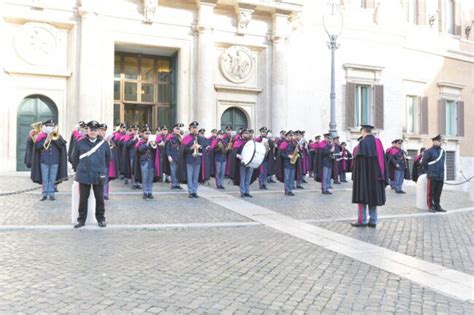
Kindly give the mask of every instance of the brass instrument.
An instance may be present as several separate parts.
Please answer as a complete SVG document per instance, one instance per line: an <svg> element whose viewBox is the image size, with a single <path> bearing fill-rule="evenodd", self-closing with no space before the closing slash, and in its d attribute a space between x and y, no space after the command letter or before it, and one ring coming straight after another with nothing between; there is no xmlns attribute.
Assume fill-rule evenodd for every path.
<svg viewBox="0 0 474 315"><path fill-rule="evenodd" d="M147 143L151 148L155 149L157 148L156 137L158 136L154 135L150 135L149 137L148 135L148 139Z"/></svg>
<svg viewBox="0 0 474 315"><path fill-rule="evenodd" d="M299 150L299 144L297 144L290 160L290 162L292 165L296 164L297 161L299 157L300 148Z"/></svg>
<svg viewBox="0 0 474 315"><path fill-rule="evenodd" d="M232 136L225 150L227 152L231 150L232 150L234 140L234 136L233 138Z"/></svg>
<svg viewBox="0 0 474 315"><path fill-rule="evenodd" d="M192 157L197 157L202 155L203 154L199 152L199 148L197 147L195 147L192 155L194 156ZM194 145L198 144L198 138L199 137L195 136Z"/></svg>
<svg viewBox="0 0 474 315"><path fill-rule="evenodd" d="M44 144L44 146L43 144L44 150L48 150L50 146L52 141L56 141L60 139L60 135L57 126L55 126L54 130L48 134Z"/></svg>
<svg viewBox="0 0 474 315"><path fill-rule="evenodd" d="M225 148L223 143L221 138L220 140L219 138L217 145L217 150L223 152L225 152Z"/></svg>
<svg viewBox="0 0 474 315"><path fill-rule="evenodd" d="M42 122L40 121L38 122L36 122L30 125L34 129L30 131L30 136L34 144L36 142L36 138L39 133L41 133L42 127Z"/></svg>

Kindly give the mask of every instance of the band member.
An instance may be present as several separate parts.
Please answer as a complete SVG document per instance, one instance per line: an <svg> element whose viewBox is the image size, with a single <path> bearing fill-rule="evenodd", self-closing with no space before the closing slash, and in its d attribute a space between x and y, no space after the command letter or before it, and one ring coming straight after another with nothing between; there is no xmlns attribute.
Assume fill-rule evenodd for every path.
<svg viewBox="0 0 474 315"><path fill-rule="evenodd" d="M78 223L73 227L79 228L85 225L88 209L88 200L90 193L91 185L93 190L96 201L96 217L99 227L106 227L105 214L105 206L103 192L103 185L106 175L105 173L109 165L111 157L110 149L108 144L105 140L98 136L98 131L100 124L96 121L91 121L87 123L88 130L86 137L77 142L72 158L73 164L77 170L76 175L76 180L79 184L79 192L80 196L79 205L79 212Z"/></svg>
<svg viewBox="0 0 474 315"><path fill-rule="evenodd" d="M211 131L211 135L208 139L209 144L210 143L215 139L217 138L217 136L218 130L216 129L212 129Z"/></svg>
<svg viewBox="0 0 474 315"><path fill-rule="evenodd" d="M272 135L272 131L269 129L267 133L267 136L269 140L269 150L270 148L268 155L269 155L268 160L267 179L267 183L276 183L273 179L273 175L275 175L276 159L276 153L275 155L276 147L275 140Z"/></svg>
<svg viewBox="0 0 474 315"><path fill-rule="evenodd" d="M165 157L163 160L163 164L164 168L168 168L169 164L169 173L171 177L171 189L182 189L182 187L180 186L177 174L177 170L179 162L179 152L182 141L181 130L180 128L184 126L184 125L180 123L174 125L173 128L172 133L166 142L165 147Z"/></svg>
<svg viewBox="0 0 474 315"><path fill-rule="evenodd" d="M419 153L416 157L413 164L412 176L412 180L415 182L417 182L419 176L426 173L426 172L421 162L422 160L425 149L423 146L422 149L421 147Z"/></svg>
<svg viewBox="0 0 474 315"><path fill-rule="evenodd" d="M390 169L390 156L393 154L391 153L397 151L397 143L398 139L391 141L391 147L386 150L386 158L388 162L388 166L389 168L388 173L389 171L389 176L390 186L392 190L396 190L396 187L394 177L394 173L393 175Z"/></svg>
<svg viewBox="0 0 474 315"><path fill-rule="evenodd" d="M278 149L279 155L277 156L276 175L278 180L284 183L284 190L286 196L294 196L294 193L292 191L294 184L296 176L296 164L291 162L294 157L294 154L297 154L296 147L297 143L294 139L294 135L293 131L289 130L286 134L287 139L280 142Z"/></svg>
<svg viewBox="0 0 474 315"><path fill-rule="evenodd" d="M135 176L133 167L136 155L136 148L135 146L139 139L139 125L131 125L129 136L124 139L124 149L122 153L123 158L125 161L124 165L125 167L125 178L130 179L132 185L131 189L141 189L141 187L135 180Z"/></svg>
<svg viewBox="0 0 474 315"><path fill-rule="evenodd" d="M308 143L306 139L305 138L305 131L303 130L301 131L300 132L300 141L299 139L300 145L302 163L303 175L301 179L302 184L303 183L308 183L305 178L305 176L309 174L311 167L311 161L309 153Z"/></svg>
<svg viewBox="0 0 474 315"><path fill-rule="evenodd" d="M295 165L296 167L296 179L295 177L296 185L296 189L305 189L302 185L305 174L305 168L304 164L305 162L303 159L302 148L304 141L302 137L302 131L298 130L293 133L293 140L297 149L298 159L297 157ZM293 185L294 187L294 182Z"/></svg>
<svg viewBox="0 0 474 315"><path fill-rule="evenodd" d="M427 197L428 207L430 212L447 212L440 206L440 199L444 183L445 161L446 157L445 150L441 148L442 143L442 139L441 135L437 135L436 137L432 138L433 146L426 150L423 154L422 162L421 163L426 171L428 182L427 193L428 191L428 199Z"/></svg>
<svg viewBox="0 0 474 315"><path fill-rule="evenodd" d="M351 163L352 155L348 149L346 148L347 146L346 142L342 142L341 145L341 155L340 159L341 175L341 182L347 182L346 176L346 172L351 172Z"/></svg>
<svg viewBox="0 0 474 315"><path fill-rule="evenodd" d="M105 136L108 128L107 124L103 123L104 124L100 124L99 131L99 136L103 139L105 139L108 144L110 149L111 157L108 169L104 170L105 175L104 186L104 199L109 201L109 181L116 179L119 175L119 156L118 149L115 143L113 134L109 136Z"/></svg>
<svg viewBox="0 0 474 315"><path fill-rule="evenodd" d="M331 187L332 161L331 160L332 149L331 142L331 137L329 133L325 133L324 136L324 140L320 141L318 148L317 155L318 153L317 160L317 171L316 180L321 183L322 194L333 194L329 190Z"/></svg>
<svg viewBox="0 0 474 315"><path fill-rule="evenodd" d="M332 151L332 176L334 184L341 184L340 180L341 170L341 165L340 160L342 152L342 148L340 144L339 136L337 136L333 138Z"/></svg>
<svg viewBox="0 0 474 315"><path fill-rule="evenodd" d="M162 176L161 165L161 157L157 141L160 141L156 135L156 139L151 139L152 131L149 127L142 128L142 138L136 143L135 147L137 151L136 161L134 166L135 172L135 180L142 183L143 195L143 199L154 199L152 194L153 190L153 182L157 182Z"/></svg>
<svg viewBox="0 0 474 315"><path fill-rule="evenodd" d="M228 145L228 140L224 136L224 131L220 129L217 133L217 137L214 139L212 141L209 148L210 150L210 159L212 162L211 172L211 176L214 175L216 181L216 185L217 189L225 190L224 183L225 173L226 167L227 155L226 149Z"/></svg>
<svg viewBox="0 0 474 315"><path fill-rule="evenodd" d="M361 130L362 138L354 152L353 184L352 197L352 203L358 204L358 221L350 224L355 227L370 227L375 228L377 223L377 206L381 206L385 204L386 199L385 188L388 182L388 178L386 170L386 164L383 145L381 141L372 135L373 126L367 125L362 125ZM369 223L367 221L367 207L370 215Z"/></svg>
<svg viewBox="0 0 474 315"><path fill-rule="evenodd" d="M225 175L226 177L230 177L230 173L231 163L230 161L232 156L232 149L234 142L234 134L232 126L228 125L225 128L225 134L224 138L227 142L226 152L226 164Z"/></svg>
<svg viewBox="0 0 474 315"><path fill-rule="evenodd" d="M407 159L407 153L401 148L403 141L402 139L397 139L392 142L394 145L389 152L387 158L390 177L393 181L396 194L404 194L406 193L402 190L403 182L406 177L409 178L409 173Z"/></svg>
<svg viewBox="0 0 474 315"><path fill-rule="evenodd" d="M113 132L113 136L112 140L116 148L117 156L117 158L115 162L117 164L119 171L119 179L122 180L124 179L121 157L122 156L123 144L122 140L125 136L127 131L127 127L124 123L120 123L116 128L117 129Z"/></svg>
<svg viewBox="0 0 474 315"><path fill-rule="evenodd" d="M315 136L314 140L309 146L309 150L311 158L312 171L314 179L317 180L318 176L322 177L318 175L318 158L317 160L320 140L320 136L318 135L319 136Z"/></svg>
<svg viewBox="0 0 474 315"><path fill-rule="evenodd" d="M42 134L42 121L31 124L33 128L29 133L27 138L25 155L24 160L25 165L29 168L33 167L32 166L32 158L35 148L34 143L35 145L36 138L41 132Z"/></svg>
<svg viewBox="0 0 474 315"><path fill-rule="evenodd" d="M170 169L168 169L167 164L169 163L165 163L167 167L163 166L163 160L166 154L165 153L165 147L167 139L169 139L172 132L169 131L166 125L165 125L161 127L160 126L160 131L158 135L157 136L158 149L159 149L162 160L161 164L162 164L161 170L162 170L164 174L162 174L163 180L166 183L170 183Z"/></svg>
<svg viewBox="0 0 474 315"><path fill-rule="evenodd" d="M177 172L178 174L178 179L183 183L187 183L189 198L197 198L199 197L197 193L199 182L204 182L210 178L207 175L208 170L205 169L206 165L207 153L204 147L206 144L206 139L198 135L198 128L199 124L197 121L193 121L189 126L189 134L184 137L180 149L179 163Z"/></svg>
<svg viewBox="0 0 474 315"><path fill-rule="evenodd" d="M68 161L71 162L71 157L73 153L75 144L82 138L85 136L86 132L86 125L84 121L79 121L76 127L73 131L71 135L68 150Z"/></svg>
<svg viewBox="0 0 474 315"><path fill-rule="evenodd" d="M241 196L242 198L247 197L253 197L249 192L249 188L252 181L252 177L254 169L250 167L248 167L241 163L242 158L242 151L245 145L251 138L251 134L248 128L243 128L241 132L241 136L239 140L235 143L234 147L235 151L235 159L236 163L239 163L238 168L239 166L239 175L238 179L239 183Z"/></svg>
<svg viewBox="0 0 474 315"><path fill-rule="evenodd" d="M31 178L34 183L42 184L42 196L40 201L44 201L49 197L50 201L55 201L55 184L63 180L67 180L67 156L66 141L61 137L56 129L54 119L50 119L42 122L41 132L34 137L32 137L34 144L31 157Z"/></svg>
<svg viewBox="0 0 474 315"><path fill-rule="evenodd" d="M270 164L270 161L273 160L273 149L269 146L271 146L273 141L267 137L267 134L268 130L266 127L262 127L259 131L260 131L260 136L258 136L255 140L256 142L260 142L264 144L266 151L265 157L259 169L260 173L258 180L259 182L259 188L265 190L267 189L266 183Z"/></svg>

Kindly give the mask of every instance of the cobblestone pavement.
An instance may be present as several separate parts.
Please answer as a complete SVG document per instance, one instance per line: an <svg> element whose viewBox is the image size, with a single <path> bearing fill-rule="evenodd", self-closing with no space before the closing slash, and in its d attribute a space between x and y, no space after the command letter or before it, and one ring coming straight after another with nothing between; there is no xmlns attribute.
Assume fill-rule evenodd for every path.
<svg viewBox="0 0 474 315"><path fill-rule="evenodd" d="M42 312L77 313L130 311L184 313L217 313L221 312L254 313L274 312L327 313L375 312L392 313L473 313L473 305L452 299L423 288L399 277L264 227L173 231L112 231L12 232L2 233L0 250L1 274L2 283L9 283L0 289L0 310L30 313Z"/></svg>
<svg viewBox="0 0 474 315"><path fill-rule="evenodd" d="M157 230L149 229L52 230L0 230L0 313L129 313L133 312L158 313L305 313L309 314L324 313L425 313L474 314L474 304L457 300L418 285L404 278L264 226ZM336 221L356 216L356 211L351 202L350 184L336 185L333 196L321 196L318 183L311 181L294 197L283 197L281 183L268 185L269 191L260 191L255 183L251 188L254 198L245 198L246 201L301 220L330 220L312 223L322 228L472 275L474 271L474 211L461 212L440 216L401 217L381 219L376 229L354 229L345 221ZM188 199L186 192L171 191L168 184L154 184L155 200L143 201L140 193L117 181L111 184L112 195L106 206L107 221L111 224L146 224L250 222L247 218L205 199ZM56 201L39 202L39 191L18 195L0 197L0 226L17 225L33 226L70 224L70 188L72 180L60 185ZM406 187L407 195L397 195L387 190L387 206L379 208L379 215L406 215L423 212L414 207L415 196L414 187ZM443 191L442 206L449 210L474 206L467 193ZM5 192L35 186L25 177L5 177L0 177L0 191ZM226 193L238 197L238 187L227 185Z"/></svg>

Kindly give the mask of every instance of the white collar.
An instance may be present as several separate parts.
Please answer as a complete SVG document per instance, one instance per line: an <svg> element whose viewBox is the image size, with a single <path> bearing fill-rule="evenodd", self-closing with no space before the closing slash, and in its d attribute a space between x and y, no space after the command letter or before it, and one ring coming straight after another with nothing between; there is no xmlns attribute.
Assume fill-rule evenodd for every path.
<svg viewBox="0 0 474 315"><path fill-rule="evenodd" d="M97 137L94 139L88 138L91 143L95 143L96 142L98 138Z"/></svg>

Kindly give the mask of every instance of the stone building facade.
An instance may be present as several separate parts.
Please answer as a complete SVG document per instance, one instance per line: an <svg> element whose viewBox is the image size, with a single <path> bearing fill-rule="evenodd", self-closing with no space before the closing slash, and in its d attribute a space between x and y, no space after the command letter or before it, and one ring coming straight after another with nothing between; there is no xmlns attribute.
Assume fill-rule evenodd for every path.
<svg viewBox="0 0 474 315"><path fill-rule="evenodd" d="M198 120L206 130L228 124L255 128L266 126L277 132L281 129L305 129L310 136L326 132L329 123L330 57L322 17L327 9L327 1L272 0L2 0L1 4L0 37L2 48L0 79L4 98L0 110L0 131L5 136L0 147L1 171L22 170L25 136L31 123L48 116L58 119L60 132L68 137L78 120L96 119L111 126L120 121L147 123L156 126ZM474 168L474 110L474 34L470 33L474 18L474 4L467 0L339 0L344 23L336 56L336 119L339 136L354 145L360 123L374 123L386 146L395 138L404 138L411 154L421 146L429 144L429 137L440 132L446 135L450 166L449 179L459 178L459 171L471 176Z"/></svg>

